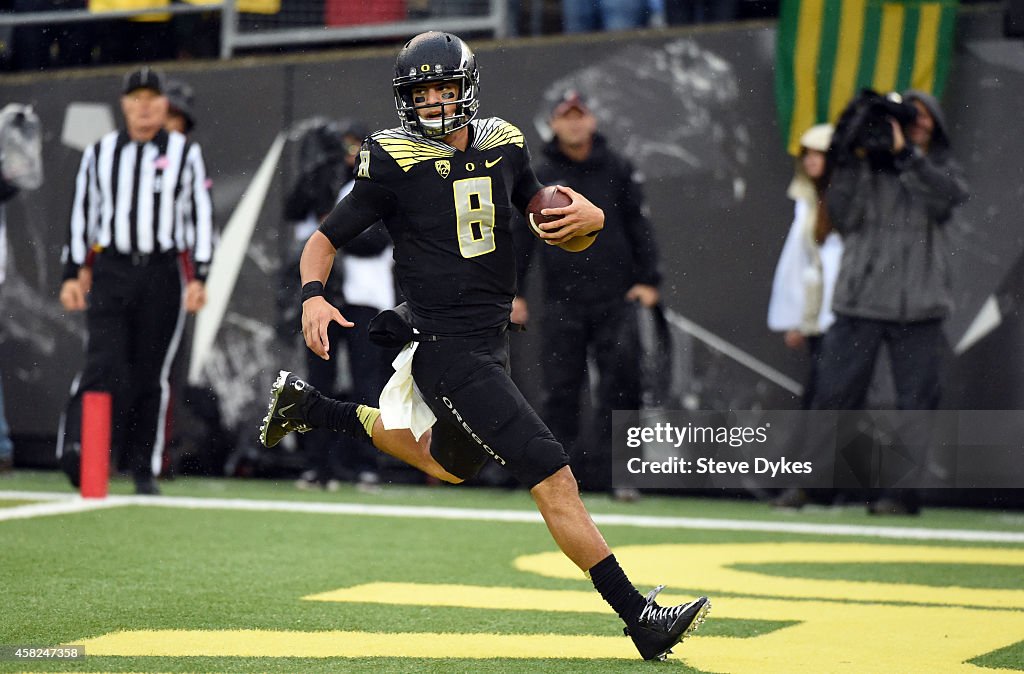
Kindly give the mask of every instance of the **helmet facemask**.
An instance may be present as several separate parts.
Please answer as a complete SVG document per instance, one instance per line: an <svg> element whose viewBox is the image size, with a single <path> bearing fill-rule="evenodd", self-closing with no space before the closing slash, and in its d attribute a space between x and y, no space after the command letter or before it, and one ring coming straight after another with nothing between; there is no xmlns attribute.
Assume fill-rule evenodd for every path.
<svg viewBox="0 0 1024 674"><path fill-rule="evenodd" d="M436 76L417 74L395 79L394 90L396 107L404 129L427 138L441 138L469 124L476 116L479 105L476 95L477 87L470 74L463 70L458 70ZM412 94L413 87L451 80L457 84L459 92L454 99L446 100L433 104L417 103ZM443 116L433 119L424 119L419 115L419 111L440 107ZM454 113L446 114L453 109Z"/></svg>

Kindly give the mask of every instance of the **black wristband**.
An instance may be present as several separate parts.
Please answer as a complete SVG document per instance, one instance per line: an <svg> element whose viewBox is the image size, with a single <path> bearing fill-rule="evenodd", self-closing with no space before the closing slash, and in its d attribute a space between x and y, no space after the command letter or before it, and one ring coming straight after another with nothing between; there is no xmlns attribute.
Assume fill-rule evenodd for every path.
<svg viewBox="0 0 1024 674"><path fill-rule="evenodd" d="M302 286L301 293L301 302L303 303L310 298L320 296L324 296L324 284L319 281L310 281Z"/></svg>

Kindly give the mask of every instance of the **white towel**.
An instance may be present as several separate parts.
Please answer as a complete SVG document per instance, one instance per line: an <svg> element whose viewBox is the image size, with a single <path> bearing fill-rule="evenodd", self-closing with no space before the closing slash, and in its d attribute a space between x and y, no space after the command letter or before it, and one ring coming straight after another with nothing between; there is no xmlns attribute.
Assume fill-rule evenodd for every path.
<svg viewBox="0 0 1024 674"><path fill-rule="evenodd" d="M437 419L414 385L412 370L413 357L420 342L410 342L402 350L393 362L394 373L380 394L379 406L383 425L386 430L408 428L418 441Z"/></svg>

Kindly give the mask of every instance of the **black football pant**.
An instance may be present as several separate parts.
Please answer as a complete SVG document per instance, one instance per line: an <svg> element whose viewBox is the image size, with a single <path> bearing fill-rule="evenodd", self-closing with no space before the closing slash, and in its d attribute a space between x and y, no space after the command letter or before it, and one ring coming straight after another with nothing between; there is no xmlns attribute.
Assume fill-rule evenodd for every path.
<svg viewBox="0 0 1024 674"><path fill-rule="evenodd" d="M169 374L184 324L183 285L177 252L151 256L132 256L106 253L98 255L93 266L93 282L86 311L87 339L84 372L70 399L66 417L67 441L80 442L82 394L90 391L109 392L112 396L112 436L125 454L121 463L138 479L159 473L164 446Z"/></svg>
<svg viewBox="0 0 1024 674"><path fill-rule="evenodd" d="M465 480L473 478L487 462L495 462L510 472L521 484L531 489L568 464L569 457L510 377L508 333L502 327L489 336L451 338L420 342L413 361L413 374L416 387L437 418L432 430L430 450L432 457L450 473Z"/></svg>
<svg viewBox="0 0 1024 674"><path fill-rule="evenodd" d="M551 303L545 307L542 335L545 389L543 417L556 439L565 445L572 460L573 470L585 490L608 490L611 486L612 459L611 444L611 411L616 410L637 410L640 404L639 348L637 336L635 311L623 298L603 303ZM587 370L588 353L597 369L595 432L584 436L593 440L585 446L580 446L581 393Z"/></svg>

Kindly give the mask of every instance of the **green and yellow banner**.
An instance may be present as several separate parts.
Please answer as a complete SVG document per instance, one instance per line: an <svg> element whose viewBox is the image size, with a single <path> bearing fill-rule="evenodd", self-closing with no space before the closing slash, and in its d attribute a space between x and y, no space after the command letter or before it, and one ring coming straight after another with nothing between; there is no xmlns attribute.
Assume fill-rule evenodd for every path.
<svg viewBox="0 0 1024 674"><path fill-rule="evenodd" d="M788 151L797 154L801 133L816 123L834 122L845 106L861 88L871 88L882 93L915 88L940 96L949 70L958 0L783 0L780 11L776 61L776 95L780 124Z"/></svg>

